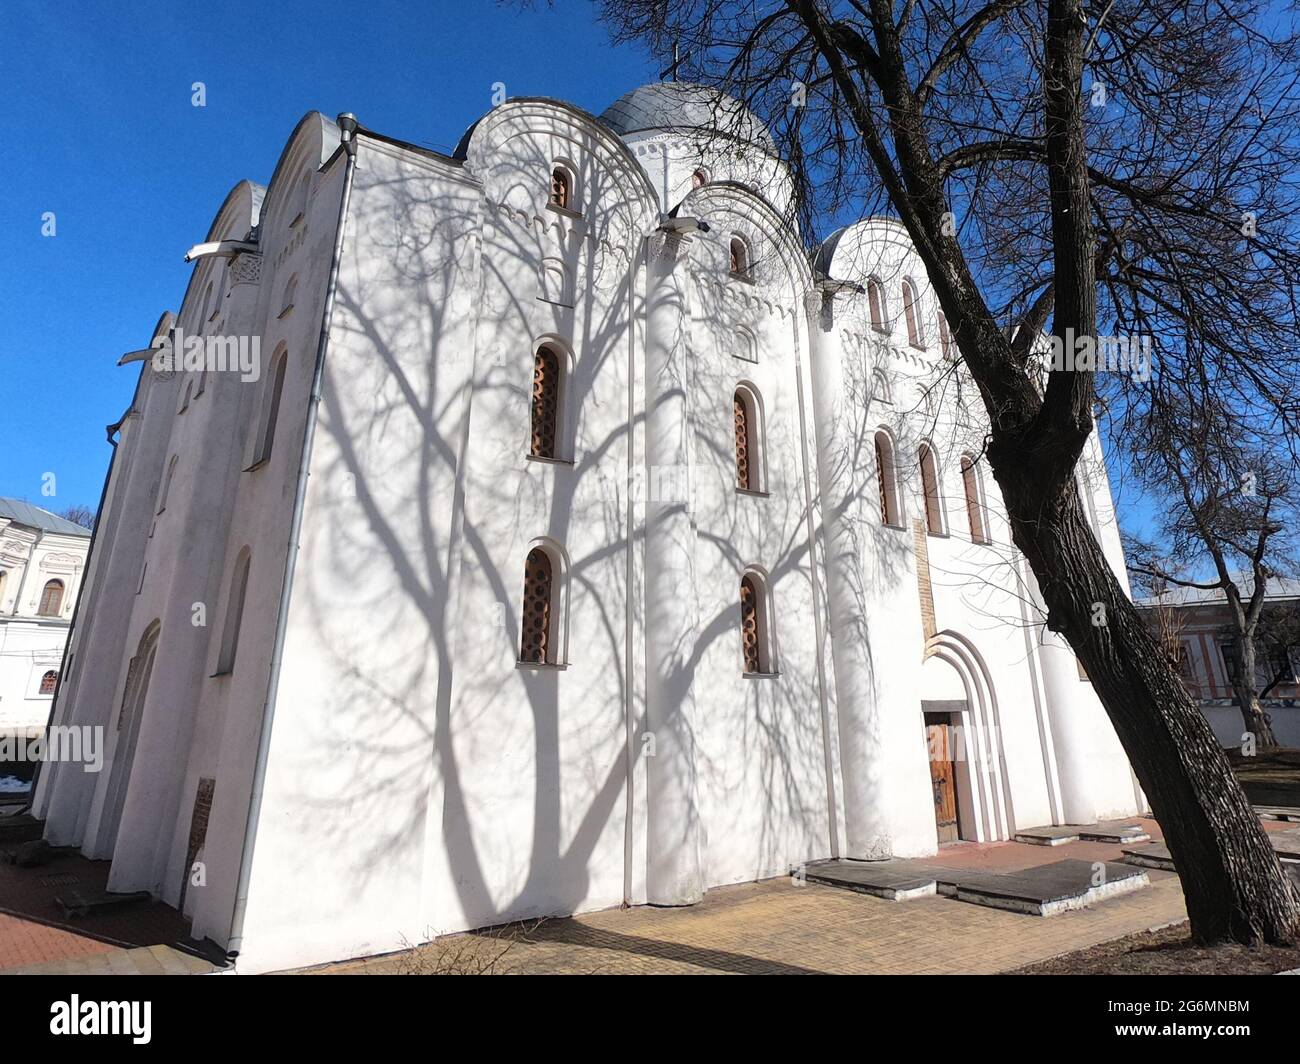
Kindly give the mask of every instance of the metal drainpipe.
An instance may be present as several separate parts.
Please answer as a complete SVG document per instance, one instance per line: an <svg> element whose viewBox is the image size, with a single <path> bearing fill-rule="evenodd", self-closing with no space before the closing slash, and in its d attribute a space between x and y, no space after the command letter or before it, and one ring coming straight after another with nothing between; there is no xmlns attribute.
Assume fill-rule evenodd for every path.
<svg viewBox="0 0 1300 1064"><path fill-rule="evenodd" d="M241 950L245 915L274 717L277 687L282 664L287 621L309 474L309 462L322 392L324 371L355 168L357 119L352 113L341 113L336 120L341 132L341 145L347 157L333 251L304 434L282 585L267 692L240 861L237 891L226 949L228 958L235 959Z"/></svg>
<svg viewBox="0 0 1300 1064"><path fill-rule="evenodd" d="M78 618L86 592L86 582L89 576L107 492L118 453L118 441L113 438L121 428L122 420L106 428L107 438L112 450L99 501L81 579L56 680L56 686L45 728L46 739L53 725L66 675L66 669ZM28 801L20 812L26 813L34 808L37 789L44 761L40 760L35 766L30 788Z"/></svg>

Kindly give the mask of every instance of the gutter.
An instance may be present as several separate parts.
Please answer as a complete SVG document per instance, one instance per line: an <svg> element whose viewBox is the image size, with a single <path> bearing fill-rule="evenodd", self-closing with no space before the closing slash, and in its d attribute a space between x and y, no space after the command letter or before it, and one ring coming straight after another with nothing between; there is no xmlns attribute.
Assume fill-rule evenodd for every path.
<svg viewBox="0 0 1300 1064"><path fill-rule="evenodd" d="M95 547L98 542L103 511L118 452L118 442L115 438L126 416L106 429L107 440L112 449L109 463L102 486L85 563L82 570L82 577L67 634L56 680L56 686L45 728L45 737L48 741L49 730L54 726L55 718L67 671L68 657L72 647L77 621L87 594L87 583L91 570ZM20 812L29 812L34 807L39 780L44 763L43 759L36 763L31 782L28 801Z"/></svg>
<svg viewBox="0 0 1300 1064"><path fill-rule="evenodd" d="M322 393L324 372L355 169L357 120L352 113L341 113L336 120L341 132L340 144L347 156L333 250L304 433L282 584L268 684L240 862L236 895L226 949L227 957L234 961L241 950L256 839L265 784L279 679L282 667L289 609L309 476L309 464Z"/></svg>

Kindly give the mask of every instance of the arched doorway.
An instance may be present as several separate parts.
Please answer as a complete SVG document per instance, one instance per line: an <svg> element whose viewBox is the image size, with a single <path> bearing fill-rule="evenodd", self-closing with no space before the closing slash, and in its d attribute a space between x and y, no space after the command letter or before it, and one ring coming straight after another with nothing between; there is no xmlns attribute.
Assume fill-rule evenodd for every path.
<svg viewBox="0 0 1300 1064"><path fill-rule="evenodd" d="M1014 833L1014 815L1006 776L997 699L987 670L977 650L967 639L949 630L934 635L927 643L921 681L921 707L935 810L936 830L940 843L962 840L989 841L1010 839Z"/></svg>
<svg viewBox="0 0 1300 1064"><path fill-rule="evenodd" d="M142 636L136 655L130 660L122 703L114 724L118 737L114 752L99 834L101 842L100 853L111 858L115 849L139 735L143 708L145 704L160 631L160 622L154 621Z"/></svg>

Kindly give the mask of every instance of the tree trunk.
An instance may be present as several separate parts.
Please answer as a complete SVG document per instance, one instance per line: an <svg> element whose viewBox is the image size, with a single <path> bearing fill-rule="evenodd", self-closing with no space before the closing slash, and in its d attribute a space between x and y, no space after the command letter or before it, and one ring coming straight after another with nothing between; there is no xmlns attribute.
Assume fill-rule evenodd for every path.
<svg viewBox="0 0 1300 1064"><path fill-rule="evenodd" d="M1237 677L1231 682L1242 716L1246 731L1254 735L1256 752L1275 749L1278 745L1269 720L1263 710L1254 688L1254 680L1256 669L1256 652L1252 633L1248 635L1238 634L1234 649L1237 667Z"/></svg>
<svg viewBox="0 0 1300 1064"><path fill-rule="evenodd" d="M1044 503L1042 487L1013 444L994 440L988 455L1006 500L1016 545L1026 556L1038 580L1048 609L1048 627L1064 635L1078 654L1112 722L1161 827L1182 882L1193 938L1202 945L1220 941L1290 943L1300 930L1300 903L1208 723L1166 662L1158 644L1117 581L1085 521L1077 494L1071 489L1055 503Z"/></svg>

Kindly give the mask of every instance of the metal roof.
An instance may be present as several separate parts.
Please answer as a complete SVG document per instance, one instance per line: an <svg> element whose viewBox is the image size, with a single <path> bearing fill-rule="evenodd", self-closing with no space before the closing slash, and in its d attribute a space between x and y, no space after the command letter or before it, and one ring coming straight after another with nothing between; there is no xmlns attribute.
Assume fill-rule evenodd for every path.
<svg viewBox="0 0 1300 1064"><path fill-rule="evenodd" d="M656 129L701 129L756 145L772 155L778 154L775 143L765 124L739 101L710 87L684 82L653 82L622 95L599 116L600 120L621 135Z"/></svg>
<svg viewBox="0 0 1300 1064"><path fill-rule="evenodd" d="M1161 594L1136 599L1134 604L1140 607L1168 606L1173 607L1207 605L1226 601L1226 593L1220 588L1173 587ZM1300 598L1300 579L1275 577L1268 580L1265 591L1265 601L1271 601ZM1240 572L1231 574L1243 596L1251 596L1253 589L1253 580L1249 574Z"/></svg>
<svg viewBox="0 0 1300 1064"><path fill-rule="evenodd" d="M92 531L22 500L0 497L0 519L8 519L18 524L47 532L84 537L90 537Z"/></svg>

